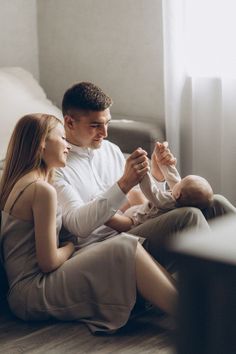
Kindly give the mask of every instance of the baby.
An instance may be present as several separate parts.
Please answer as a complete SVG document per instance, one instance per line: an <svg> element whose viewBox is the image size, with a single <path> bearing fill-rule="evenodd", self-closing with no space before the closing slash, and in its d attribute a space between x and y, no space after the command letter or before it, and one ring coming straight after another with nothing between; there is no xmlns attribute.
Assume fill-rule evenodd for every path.
<svg viewBox="0 0 236 354"><path fill-rule="evenodd" d="M144 177L140 184L141 189L148 201L142 204L133 206L125 211L124 215L129 217L135 226L144 222L148 219L156 216L166 211L173 209L177 207L190 206L196 207L201 209L205 209L211 205L213 198L213 192L211 187L207 180L199 176L193 175L189 175L182 179L177 179L178 173L175 167L171 166L165 166L165 169L169 171L172 175L176 177L176 181L174 185L172 185L172 190L166 191L162 191L158 189L152 177L149 173ZM170 186L168 175L163 173L168 184Z"/></svg>
<svg viewBox="0 0 236 354"><path fill-rule="evenodd" d="M145 203L132 206L125 211L123 215L119 215L117 214L110 219L106 224L106 225L122 231L127 231L130 227L138 225L144 222L148 219L156 216L164 212L178 207L189 206L205 209L211 205L213 198L213 191L207 180L202 177L195 175L189 175L181 179L181 178L175 166L171 165L171 166L164 165L160 163L159 155L162 148L163 148L163 144L157 142L154 152L155 156L155 160L164 177L169 186L170 190L166 191L161 191L157 186L153 177L148 173L144 177L140 183L140 187L147 200ZM120 227L122 224L124 228ZM118 228L115 226L119 225Z"/></svg>

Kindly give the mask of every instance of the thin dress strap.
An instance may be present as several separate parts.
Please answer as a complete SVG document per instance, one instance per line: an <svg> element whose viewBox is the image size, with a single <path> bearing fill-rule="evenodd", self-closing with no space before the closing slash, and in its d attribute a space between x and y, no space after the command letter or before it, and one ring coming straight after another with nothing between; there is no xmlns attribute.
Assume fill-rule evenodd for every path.
<svg viewBox="0 0 236 354"><path fill-rule="evenodd" d="M8 213L10 215L16 203L19 199L20 197L27 188L34 183L38 181L38 179L32 181L28 184L20 191L12 205ZM3 237L0 237L0 263L4 264L4 260L3 243ZM2 213L0 210L0 234L1 232L1 225ZM2 236L1 234L0 236Z"/></svg>
<svg viewBox="0 0 236 354"><path fill-rule="evenodd" d="M9 210L9 214L11 215L13 209L16 203L19 199L23 193L29 186L38 181L38 179L33 181L32 181L28 184L20 191L12 205L10 209Z"/></svg>

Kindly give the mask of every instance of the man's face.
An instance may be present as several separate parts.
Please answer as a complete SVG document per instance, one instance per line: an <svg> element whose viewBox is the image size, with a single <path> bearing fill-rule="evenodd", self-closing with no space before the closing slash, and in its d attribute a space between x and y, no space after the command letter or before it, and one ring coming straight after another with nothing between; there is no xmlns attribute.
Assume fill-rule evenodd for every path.
<svg viewBox="0 0 236 354"><path fill-rule="evenodd" d="M107 137L107 132L108 124L111 119L110 111L108 107L105 111L91 111L87 113L83 114L77 113L73 114L73 118L71 117L72 124L69 129L66 129L68 141L73 144L82 147L88 147L94 149L100 148L103 139ZM68 127L68 120L65 116L65 126Z"/></svg>

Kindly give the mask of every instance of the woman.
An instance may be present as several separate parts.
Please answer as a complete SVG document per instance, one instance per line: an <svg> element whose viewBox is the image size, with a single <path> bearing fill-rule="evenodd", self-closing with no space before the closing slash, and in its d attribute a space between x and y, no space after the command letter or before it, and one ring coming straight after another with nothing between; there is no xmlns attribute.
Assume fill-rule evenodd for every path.
<svg viewBox="0 0 236 354"><path fill-rule="evenodd" d="M136 291L153 304L170 314L174 312L177 294L171 278L159 265L155 263L139 243L137 238L131 235L123 234L113 237L102 242L92 244L78 251L74 252L74 245L70 242L59 246L57 234L61 226L61 219L60 214L57 210L57 196L54 188L50 183L53 177L53 169L65 166L66 160L70 147L65 139L64 128L60 120L53 116L42 114L32 114L25 116L18 121L13 133L8 147L5 166L0 187L0 204L2 217L1 228L1 243L2 259L6 272L9 284L8 302L11 309L15 315L24 320L41 320L51 318L56 318L60 320L80 320L87 324L92 332L100 331L111 332L123 326L127 321L136 300Z"/></svg>

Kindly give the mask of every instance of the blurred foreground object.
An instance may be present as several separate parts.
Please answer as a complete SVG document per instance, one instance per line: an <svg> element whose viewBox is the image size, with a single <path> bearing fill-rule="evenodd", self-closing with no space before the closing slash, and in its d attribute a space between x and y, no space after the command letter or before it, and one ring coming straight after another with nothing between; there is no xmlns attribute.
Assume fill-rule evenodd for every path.
<svg viewBox="0 0 236 354"><path fill-rule="evenodd" d="M182 235L173 242L169 243L168 250L176 255L179 266L179 287L180 295L178 313L178 328L176 340L178 354L236 354L236 243L236 217L222 217L211 224L212 232L206 233L195 233L190 231L186 234Z"/></svg>

